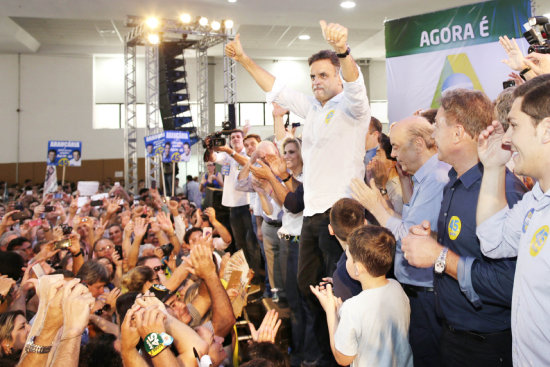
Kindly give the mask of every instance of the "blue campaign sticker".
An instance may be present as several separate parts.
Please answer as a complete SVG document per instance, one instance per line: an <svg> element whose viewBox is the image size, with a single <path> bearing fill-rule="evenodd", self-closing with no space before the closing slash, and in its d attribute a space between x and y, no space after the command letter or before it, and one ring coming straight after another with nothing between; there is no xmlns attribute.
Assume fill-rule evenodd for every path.
<svg viewBox="0 0 550 367"><path fill-rule="evenodd" d="M330 110L327 114L325 118L325 124L329 124L334 115L335 111L334 110Z"/></svg>
<svg viewBox="0 0 550 367"><path fill-rule="evenodd" d="M164 149L164 133L154 134L149 136L145 136L144 138L146 150L146 157L153 157L156 155L162 154Z"/></svg>
<svg viewBox="0 0 550 367"><path fill-rule="evenodd" d="M82 141L48 141L47 164L49 166L81 166L82 152Z"/></svg>
<svg viewBox="0 0 550 367"><path fill-rule="evenodd" d="M536 256L540 253L546 242L548 238L549 234L549 226L547 225L543 225L545 226L540 227L534 234L531 241L530 242L530 252L531 256L535 257Z"/></svg>
<svg viewBox="0 0 550 367"><path fill-rule="evenodd" d="M522 232L525 233L532 218L534 212L534 208L531 208L525 215L522 227Z"/></svg>
<svg viewBox="0 0 550 367"><path fill-rule="evenodd" d="M162 160L164 163L173 162L189 162L191 154L189 134L187 131L165 131L164 136L164 148L162 156Z"/></svg>

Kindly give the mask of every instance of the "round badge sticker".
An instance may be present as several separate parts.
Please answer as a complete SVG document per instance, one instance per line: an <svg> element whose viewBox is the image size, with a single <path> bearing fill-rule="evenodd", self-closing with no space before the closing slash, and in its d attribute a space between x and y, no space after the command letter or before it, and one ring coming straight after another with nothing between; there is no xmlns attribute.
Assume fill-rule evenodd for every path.
<svg viewBox="0 0 550 367"><path fill-rule="evenodd" d="M527 213L524 218L523 224L522 227L522 232L525 233L528 227L530 221L532 217L534 212L534 208L531 208Z"/></svg>
<svg viewBox="0 0 550 367"><path fill-rule="evenodd" d="M334 114L334 110L332 110L328 112L325 118L325 124L329 124L331 119L333 118Z"/></svg>
<svg viewBox="0 0 550 367"><path fill-rule="evenodd" d="M454 240L459 236L461 229L461 222L460 218L456 216L452 216L449 222L448 227L449 239Z"/></svg>
<svg viewBox="0 0 550 367"><path fill-rule="evenodd" d="M58 166L67 166L69 165L69 161L68 158L60 158L58 162Z"/></svg>
<svg viewBox="0 0 550 367"><path fill-rule="evenodd" d="M543 225L545 226L540 227L534 234L531 241L530 242L530 252L531 256L535 257L536 256L540 253L548 238L549 233L550 229L547 225Z"/></svg>

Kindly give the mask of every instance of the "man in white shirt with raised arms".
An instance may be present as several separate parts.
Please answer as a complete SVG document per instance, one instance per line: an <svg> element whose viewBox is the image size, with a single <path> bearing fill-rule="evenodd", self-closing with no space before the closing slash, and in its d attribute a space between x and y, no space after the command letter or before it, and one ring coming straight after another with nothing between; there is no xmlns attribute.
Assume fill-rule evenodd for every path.
<svg viewBox="0 0 550 367"><path fill-rule="evenodd" d="M303 177L305 210L300 245L298 283L303 295L308 297L315 323L321 323L315 330L326 330L324 314L309 289L309 285L315 285L325 276L332 274L342 251L336 239L328 234L329 213L331 206L341 197L350 197L349 184L353 178L364 178L365 137L368 130L370 118L370 109L362 74L350 54L350 49L347 44L348 29L340 25L320 21L323 36L334 51L323 50L309 58L310 75L314 97L308 96L285 87L281 81L262 68L246 55L241 45L239 35L225 47L226 55L240 63L267 94L267 103L275 102L304 119L302 154L304 163ZM305 358L319 365L329 365L335 363L328 348L328 335L318 335L319 350L324 354Z"/></svg>

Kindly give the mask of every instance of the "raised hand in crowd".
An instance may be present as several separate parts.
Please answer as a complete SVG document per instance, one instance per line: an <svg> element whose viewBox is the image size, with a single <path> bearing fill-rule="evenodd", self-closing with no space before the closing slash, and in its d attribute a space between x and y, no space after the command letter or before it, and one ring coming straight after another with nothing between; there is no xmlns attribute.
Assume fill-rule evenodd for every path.
<svg viewBox="0 0 550 367"><path fill-rule="evenodd" d="M545 54L534 52L529 54L525 58L525 63L537 76L550 73L550 54Z"/></svg>
<svg viewBox="0 0 550 367"><path fill-rule="evenodd" d="M270 309L265 315L260 326L257 330L252 323L248 323L250 329L252 340L255 342L264 342L275 343L276 336L280 326L282 322L279 317L278 312L274 309Z"/></svg>

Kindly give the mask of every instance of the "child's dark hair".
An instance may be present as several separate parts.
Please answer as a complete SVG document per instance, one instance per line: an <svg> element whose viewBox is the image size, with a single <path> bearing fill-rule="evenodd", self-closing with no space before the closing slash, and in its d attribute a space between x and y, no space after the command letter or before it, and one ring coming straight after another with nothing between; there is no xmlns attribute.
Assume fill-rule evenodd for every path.
<svg viewBox="0 0 550 367"><path fill-rule="evenodd" d="M349 252L355 262L361 263L372 277L379 277L384 275L390 270L394 256L396 243L395 238L389 230L383 227L370 225L366 225L356 229L349 236L348 241L348 246Z"/></svg>
<svg viewBox="0 0 550 367"><path fill-rule="evenodd" d="M365 209L358 201L348 198L342 198L333 205L330 214L330 223L335 235L342 241L347 241L350 233L358 227L364 225L365 215Z"/></svg>

